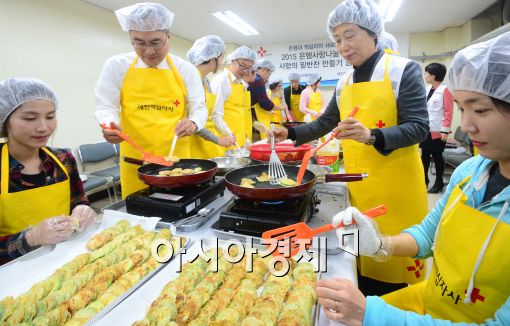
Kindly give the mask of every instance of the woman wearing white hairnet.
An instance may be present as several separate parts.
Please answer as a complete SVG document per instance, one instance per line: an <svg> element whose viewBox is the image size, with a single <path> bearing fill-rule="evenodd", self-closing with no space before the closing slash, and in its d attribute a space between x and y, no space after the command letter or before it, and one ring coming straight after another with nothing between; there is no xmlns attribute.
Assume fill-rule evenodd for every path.
<svg viewBox="0 0 510 326"><path fill-rule="evenodd" d="M248 86L244 79L250 77L253 71L253 66L256 59L256 52L245 46L241 46L229 55L229 67L220 73L212 80L211 85L212 93L216 94L216 101L214 107L212 116L215 128L220 134L233 136L239 146L244 146L248 140L251 141L252 135L252 119L250 107L250 92L247 90Z"/></svg>
<svg viewBox="0 0 510 326"><path fill-rule="evenodd" d="M56 115L57 101L54 92L44 83L36 79L14 78L0 81L0 137L6 137L6 142L0 144L1 151L0 170L0 265L20 256L42 245L53 244L66 240L74 231L84 229L94 222L96 215L89 205L77 167L75 159L69 150L45 147L57 126Z"/></svg>
<svg viewBox="0 0 510 326"><path fill-rule="evenodd" d="M388 54L390 54L399 55L400 53L398 50L398 45L397 41L393 35L385 31L384 30L379 38L378 37L377 44L377 48L384 51Z"/></svg>
<svg viewBox="0 0 510 326"><path fill-rule="evenodd" d="M382 297L364 297L350 282L340 279L318 281L317 294L329 318L351 325L444 325L460 324L510 325L510 256L507 252L510 233L510 36L508 32L496 38L467 47L456 54L447 73L447 83L461 112L461 126L479 150L479 155L465 161L454 171L444 195L421 223L405 230L397 236L385 237L377 232L376 220L371 221L354 208L339 214L336 219L345 221L354 218L360 229L360 254L374 256L383 247L386 254L419 258L433 257L434 263L429 280L408 287Z"/></svg>
<svg viewBox="0 0 510 326"><path fill-rule="evenodd" d="M290 85L284 89L284 93L285 101L295 121L302 122L305 115L300 111L300 99L302 91L307 87L300 84L300 77L298 73L290 73L288 78Z"/></svg>
<svg viewBox="0 0 510 326"><path fill-rule="evenodd" d="M210 73L217 73L223 64L224 52L224 42L219 36L213 35L208 35L196 40L193 45L187 53L188 60L197 68L200 73L205 93L205 99L209 116L204 129L191 136L190 144L191 148L191 157L206 159L220 156L224 156L225 147L229 147L235 144L234 138L229 136L221 135L214 129L214 125L212 119L212 112L216 99L216 95L211 92L209 81L206 76Z"/></svg>
<svg viewBox="0 0 510 326"><path fill-rule="evenodd" d="M281 107L281 109L279 110L274 109L272 113L272 117L271 121L281 123L281 122L294 121L294 119L289 111L286 103L284 98L284 94L282 88L283 79L276 77L272 77L269 79L268 86L267 95L269 99L273 102L276 107Z"/></svg>
<svg viewBox="0 0 510 326"><path fill-rule="evenodd" d="M146 151L155 155L168 156L173 138L178 137L174 155L180 158L190 158L190 135L203 128L207 119L207 111L204 91L198 71L193 65L177 56L169 54L170 30L175 15L159 3L138 3L115 11L119 23L123 31L128 32L135 52L120 54L107 59L95 88L96 100L95 116L98 122L112 127L103 131L104 138L110 143L120 143L120 155L142 159L141 153L118 137L116 128L127 134ZM121 189L123 198L132 193L147 187L138 177L137 172L138 166L121 161L120 166Z"/></svg>
<svg viewBox="0 0 510 326"><path fill-rule="evenodd" d="M326 107L326 100L323 95L319 88L320 87L321 75L317 73L313 73L308 76L307 81L307 86L305 90L301 93L300 102L300 111L304 116L303 120L308 122L312 120L316 120L321 114L323 114Z"/></svg>
<svg viewBox="0 0 510 326"><path fill-rule="evenodd" d="M342 140L346 173L368 173L369 177L361 182L348 183L351 204L363 211L384 203L388 209L388 213L377 219L382 231L389 234L397 234L406 228L419 222L428 212L426 188L418 146L426 137L429 130L425 88L420 65L413 61L397 56L388 55L376 48L377 40L383 29L383 22L376 4L371 0L346 0L330 13L327 28L330 38L335 42L337 50L353 68L340 78L334 95L324 113L315 122L287 129L278 129L274 134L296 140L298 145L320 137L332 131L338 132L337 138ZM425 272L424 261L406 258L393 258L389 261L379 262L366 257L360 257L358 267L358 283L363 293L381 295L423 280ZM356 106L360 108L354 117L348 117Z"/></svg>

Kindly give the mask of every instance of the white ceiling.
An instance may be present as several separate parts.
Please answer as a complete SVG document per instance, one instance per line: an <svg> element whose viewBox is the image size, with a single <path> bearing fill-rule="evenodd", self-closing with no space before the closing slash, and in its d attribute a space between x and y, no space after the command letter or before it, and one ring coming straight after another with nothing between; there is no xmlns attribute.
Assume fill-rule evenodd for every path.
<svg viewBox="0 0 510 326"><path fill-rule="evenodd" d="M216 0L151 0L161 2L176 15L170 32L190 40L194 40L204 35L213 34L221 36L225 42L249 45L291 42L294 41L327 39L326 26L327 15L342 1L338 0L258 0L254 1ZM392 33L407 33L440 31L448 27L460 26L487 8L498 0L404 0L394 20L386 25L386 30ZM261 35L253 36L245 36L229 27L211 15L212 12L231 9L259 31ZM81 0L111 11L142 1L130 0Z"/></svg>

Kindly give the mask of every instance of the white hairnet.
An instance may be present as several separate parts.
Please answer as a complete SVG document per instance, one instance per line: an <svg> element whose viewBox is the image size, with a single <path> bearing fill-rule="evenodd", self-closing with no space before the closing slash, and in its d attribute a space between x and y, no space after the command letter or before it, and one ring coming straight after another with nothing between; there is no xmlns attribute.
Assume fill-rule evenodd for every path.
<svg viewBox="0 0 510 326"><path fill-rule="evenodd" d="M12 78L0 81L0 136L4 137L3 130L2 131L5 122L11 113L15 111L19 107L24 104L36 100L49 100L57 106L57 100L54 91L45 83L39 80L31 78Z"/></svg>
<svg viewBox="0 0 510 326"><path fill-rule="evenodd" d="M358 25L367 29L375 33L379 37L383 30L383 20L377 4L372 0L345 0L334 9L328 16L327 29L328 34L331 40L334 41L333 34L334 29L339 25L349 23Z"/></svg>
<svg viewBox="0 0 510 326"><path fill-rule="evenodd" d="M307 85L312 85L316 83L321 80L322 77L321 76L319 73L313 73L309 75L307 79Z"/></svg>
<svg viewBox="0 0 510 326"><path fill-rule="evenodd" d="M283 83L283 79L277 76L271 76L269 79L269 80L268 84L270 85L278 83Z"/></svg>
<svg viewBox="0 0 510 326"><path fill-rule="evenodd" d="M256 61L256 54L253 50L246 46L243 46L239 47L235 50L229 56L229 60L242 59L250 60L252 61Z"/></svg>
<svg viewBox="0 0 510 326"><path fill-rule="evenodd" d="M472 45L458 52L451 63L447 73L446 80L448 87L451 91L459 90L476 92L510 103L510 31L488 41Z"/></svg>
<svg viewBox="0 0 510 326"><path fill-rule="evenodd" d="M288 81L292 81L295 80L300 81L300 77L298 73L290 73L288 79L290 80Z"/></svg>
<svg viewBox="0 0 510 326"><path fill-rule="evenodd" d="M377 48L381 50L388 49L392 50L393 51L398 52L398 45L397 41L393 35L385 31L384 30L379 38L378 37L377 44Z"/></svg>
<svg viewBox="0 0 510 326"><path fill-rule="evenodd" d="M132 30L142 32L167 30L171 28L174 17L174 14L161 4L146 2L144 3L137 3L133 5L119 9L115 11L116 16L123 31L128 32Z"/></svg>
<svg viewBox="0 0 510 326"><path fill-rule="evenodd" d="M276 68L275 67L273 63L268 59L259 59L255 62L254 67L254 69L265 68L271 71L275 71Z"/></svg>
<svg viewBox="0 0 510 326"><path fill-rule="evenodd" d="M209 35L201 38L197 39L187 53L187 57L190 62L194 65L201 64L210 60L214 58L218 58L223 52L225 47L223 40L219 36L213 35Z"/></svg>

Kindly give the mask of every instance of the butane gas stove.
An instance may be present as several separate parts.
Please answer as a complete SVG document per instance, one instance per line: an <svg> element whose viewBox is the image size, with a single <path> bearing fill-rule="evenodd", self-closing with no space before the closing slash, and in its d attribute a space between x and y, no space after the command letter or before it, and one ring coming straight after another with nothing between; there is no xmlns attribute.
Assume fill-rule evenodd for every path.
<svg viewBox="0 0 510 326"><path fill-rule="evenodd" d="M131 194L126 197L126 208L128 213L137 215L161 217L164 222L172 222L194 214L201 208L205 206L219 196L223 196L226 188L222 178L214 178L205 183L197 185L191 185L187 187L169 189L165 189L150 187Z"/></svg>
<svg viewBox="0 0 510 326"><path fill-rule="evenodd" d="M272 202L259 202L239 198L235 198L231 204L221 212L219 220L211 227L218 231L229 232L233 232L238 234L261 237L262 233L268 230L289 225L300 222L308 222L318 210L317 206L320 202L316 194L315 190L313 190L301 197L288 200Z"/></svg>

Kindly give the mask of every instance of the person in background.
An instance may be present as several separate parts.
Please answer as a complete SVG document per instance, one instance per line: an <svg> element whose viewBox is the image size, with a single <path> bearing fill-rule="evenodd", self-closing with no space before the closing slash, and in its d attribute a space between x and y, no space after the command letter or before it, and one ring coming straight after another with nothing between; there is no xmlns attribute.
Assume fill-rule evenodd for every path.
<svg viewBox="0 0 510 326"><path fill-rule="evenodd" d="M431 84L427 88L427 106L429 117L429 122L430 132L426 140L419 145L422 152L421 156L424 168L426 186L429 182L428 173L431 155L433 159L436 173L435 180L433 187L427 191L435 194L441 192L444 186L443 177L445 162L443 158L443 154L447 138L449 133L453 115L453 97L446 86L442 82L446 74L446 67L439 63L431 63L425 67L424 79L427 84Z"/></svg>
<svg viewBox="0 0 510 326"><path fill-rule="evenodd" d="M251 103L252 117L254 121L258 121L268 128L269 128L270 122L277 116L272 113L274 112L280 114L280 110L285 109L281 104L277 105L271 101L266 92L266 84L269 80L270 76L275 69L274 63L267 59L258 59L255 63L254 67L256 74L255 80L249 83L249 88L251 96ZM257 130L253 130L254 140L255 141L266 137Z"/></svg>
<svg viewBox="0 0 510 326"><path fill-rule="evenodd" d="M377 218L381 231L390 234L397 234L406 228L419 222L428 212L427 195L418 144L425 139L429 131L425 87L422 76L422 69L418 63L398 56L389 55L376 48L377 40L383 29L383 21L375 3L370 0L345 0L329 14L327 26L328 34L336 45L336 49L353 68L340 78L332 99L324 113L315 121L301 126L275 129L276 141L288 138L296 141L296 145L303 144L333 131L338 133L337 138L342 140L346 173L368 173L370 177L361 182L348 183L350 203L363 211L381 204L387 205L388 213ZM424 277L424 261L397 257L385 262L378 262L361 256L358 262L358 283L363 293L381 295L421 281ZM360 108L354 117L349 117L355 107Z"/></svg>
<svg viewBox="0 0 510 326"><path fill-rule="evenodd" d="M273 110L273 115L277 122L281 123L282 122L293 121L295 120L292 116L288 109L287 105L284 99L284 93L281 87L282 87L283 79L278 77L270 77L268 84L269 89L267 91L269 99L275 104L275 107L281 107L281 110Z"/></svg>
<svg viewBox="0 0 510 326"><path fill-rule="evenodd" d="M321 78L320 74L316 73L308 75L307 85L306 89L301 93L300 102L300 110L303 115L305 115L304 120L308 122L312 120L316 120L319 116L323 114L326 107L326 100L322 93L319 89ZM307 114L310 118L306 118Z"/></svg>
<svg viewBox="0 0 510 326"><path fill-rule="evenodd" d="M434 261L429 279L386 295L381 298L373 296L365 297L351 282L344 279L319 280L316 289L319 301L329 319L351 325L510 325L510 279L507 274L510 267L510 257L507 253L510 234L510 50L510 32L490 40L472 45L457 52L450 65L446 80L461 113L461 126L479 150L479 155L467 160L455 169L445 193L421 223L404 230L401 234L389 237L377 232L378 219L370 220L353 207L336 215L332 223L355 221L359 232L359 254L369 256L401 256L419 258L433 257Z"/></svg>
<svg viewBox="0 0 510 326"><path fill-rule="evenodd" d="M252 135L252 122L250 106L250 93L247 89L249 85L242 79L250 77L253 71L253 66L256 59L256 53L246 46L242 46L233 51L229 57L230 66L215 77L211 83L212 94L216 94L216 99L212 115L213 122L216 130L222 135L229 135L235 138L238 145L243 146L246 144L247 140L251 141Z"/></svg>
<svg viewBox="0 0 510 326"><path fill-rule="evenodd" d="M216 99L216 95L212 94L209 82L206 76L210 73L217 73L221 67L224 56L224 43L222 39L214 34L197 39L187 53L188 60L197 68L200 73L205 93L205 99L209 116L204 129L200 130L191 136L190 143L191 157L205 159L224 156L225 147L229 147L235 144L233 137L221 135L214 129L214 125L212 119L212 112Z"/></svg>
<svg viewBox="0 0 510 326"><path fill-rule="evenodd" d="M378 39L377 45L377 49L385 51L388 54L396 55L400 55L400 53L398 50L398 44L396 38L391 34L385 31L383 31L381 35Z"/></svg>
<svg viewBox="0 0 510 326"><path fill-rule="evenodd" d="M290 110L291 114L295 121L299 122L303 122L304 114L300 110L300 99L302 91L307 87L300 84L300 77L298 73L289 73L289 79L290 85L284 89L284 95L287 106Z"/></svg>
<svg viewBox="0 0 510 326"><path fill-rule="evenodd" d="M139 3L114 11L123 31L128 32L135 52L125 53L107 59L95 88L96 102L95 116L98 122L110 126L111 130L103 130L103 137L110 143L120 143L120 156L142 159L141 153L120 138L114 129L121 130L146 151L155 155L168 156L173 138L178 137L174 155L180 158L190 158L190 135L204 127L207 119L207 111L204 91L199 72L192 64L174 55L168 53L171 35L169 31L175 15L159 3ZM120 179L123 198L132 193L147 187L137 176L138 166L121 161L120 166Z"/></svg>
<svg viewBox="0 0 510 326"><path fill-rule="evenodd" d="M6 137L6 142L0 144L1 151L0 168L0 265L19 257L43 245L56 244L69 238L74 231L80 231L93 224L96 218L95 212L89 207L89 203L83 189L76 162L70 150L45 147L57 126L56 111L58 106L54 91L45 83L39 80L30 78L13 78L0 81L0 137Z"/></svg>

